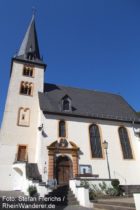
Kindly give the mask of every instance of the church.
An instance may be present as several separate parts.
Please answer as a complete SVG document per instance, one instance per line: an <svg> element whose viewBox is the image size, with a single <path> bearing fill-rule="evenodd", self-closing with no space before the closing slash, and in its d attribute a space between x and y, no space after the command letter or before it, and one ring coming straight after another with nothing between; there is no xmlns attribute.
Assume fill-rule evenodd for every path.
<svg viewBox="0 0 140 210"><path fill-rule="evenodd" d="M39 47L34 15L33 15L26 32L18 52L11 60L10 79L4 114L0 134L0 190L19 190L26 193L29 185L36 184L38 190L43 189L45 194L45 186L68 184L71 179L81 178L102 179L104 180L119 179L121 185L129 187L133 186L140 187L140 118L132 107L120 95L92 90L82 89L54 84L44 83L44 74L47 74L47 66L41 57Z"/></svg>

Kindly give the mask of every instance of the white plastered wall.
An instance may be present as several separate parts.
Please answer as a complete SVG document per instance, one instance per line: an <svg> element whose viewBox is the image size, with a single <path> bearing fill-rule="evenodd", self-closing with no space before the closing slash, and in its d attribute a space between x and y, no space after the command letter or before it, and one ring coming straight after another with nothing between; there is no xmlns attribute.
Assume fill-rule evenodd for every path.
<svg viewBox="0 0 140 210"><path fill-rule="evenodd" d="M0 135L0 172L1 170L0 177L0 190L12 190L12 184L11 180L14 178L12 174L12 166L16 158L17 153L18 145L27 145L28 157L28 161L33 163L36 162L36 150L38 131L39 114L40 112L38 96L38 91L43 92L44 76L44 67L35 65L34 70L34 78L23 76L23 63L18 62L14 60L12 68L12 72L9 85L7 97L4 114L2 124ZM30 127L18 126L18 118L18 111L20 107L29 108L30 110ZM34 86L33 89L33 96L20 95L20 87L21 81L32 82Z"/></svg>
<svg viewBox="0 0 140 210"><path fill-rule="evenodd" d="M67 130L67 140L76 143L80 150L79 164L92 165L92 173L99 175L99 178L109 178L108 174L107 163L105 153L103 149L103 159L92 158L91 155L89 136L88 129L89 131L89 127L92 123L96 123L99 126L101 138L102 143L104 140L108 141L108 155L111 174L111 178L118 178L122 184L132 185L136 185L140 184L140 179L139 181L140 173L140 139L136 136L134 132L132 123L128 123L99 120L95 120L89 119L59 116L51 115L46 115L46 117L42 115L42 120L44 125L44 129L48 136L45 138L44 145L46 141L46 145L42 146L42 160L44 163L47 159L46 158L47 155L46 146L50 145L53 142L59 139L58 134L58 124L61 119L66 120ZM130 160L123 159L123 156L119 138L118 131L119 126L125 126L127 129L134 157L134 159Z"/></svg>

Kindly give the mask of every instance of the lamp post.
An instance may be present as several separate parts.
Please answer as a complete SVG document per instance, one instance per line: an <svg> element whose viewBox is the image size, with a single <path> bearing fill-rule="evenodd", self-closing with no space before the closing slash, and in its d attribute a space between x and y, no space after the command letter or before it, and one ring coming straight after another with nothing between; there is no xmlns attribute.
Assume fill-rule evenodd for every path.
<svg viewBox="0 0 140 210"><path fill-rule="evenodd" d="M108 151L107 153L108 147L108 142L105 140L104 139L103 146L103 147L106 152L107 165L108 171L109 179L111 179L110 170L109 162L108 157Z"/></svg>

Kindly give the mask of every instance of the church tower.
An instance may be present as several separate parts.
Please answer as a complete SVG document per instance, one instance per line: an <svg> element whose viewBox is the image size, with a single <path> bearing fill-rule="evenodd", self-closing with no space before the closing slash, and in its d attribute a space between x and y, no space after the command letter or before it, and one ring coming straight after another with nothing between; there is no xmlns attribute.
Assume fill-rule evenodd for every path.
<svg viewBox="0 0 140 210"><path fill-rule="evenodd" d="M34 15L33 15L22 42L19 50L17 54L12 58L11 67L11 74L5 109L1 130L0 139L0 162L1 168L0 170L7 183L0 183L3 188L11 189L12 174L11 170L13 163L18 162L22 162L27 161L31 163L36 163L36 157L37 150L36 146L37 144L39 121L40 117L38 96L38 92L43 92L44 82L44 73L46 66L43 61L40 55L38 42L35 23L35 19Z"/></svg>

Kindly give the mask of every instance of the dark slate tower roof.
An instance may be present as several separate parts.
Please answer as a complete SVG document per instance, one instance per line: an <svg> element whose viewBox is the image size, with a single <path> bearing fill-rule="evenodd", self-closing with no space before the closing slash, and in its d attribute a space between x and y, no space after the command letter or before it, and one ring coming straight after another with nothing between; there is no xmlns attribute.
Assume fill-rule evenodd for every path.
<svg viewBox="0 0 140 210"><path fill-rule="evenodd" d="M103 92L93 90L89 90L70 87L52 84L45 84L44 91L44 93L39 93L39 98L40 106L41 110L45 113L50 113L54 114L71 116L80 117L86 117L86 118L111 120L120 121L132 122L133 121L140 123L140 119L134 109L119 95ZM63 110L61 100L67 95L71 99L71 103L72 109L68 111Z"/></svg>
<svg viewBox="0 0 140 210"><path fill-rule="evenodd" d="M23 61L23 60L28 62L28 61L36 63L45 65L42 60L40 55L39 48L38 40L37 35L35 23L35 19L34 15L33 15L31 20L24 37L18 52L17 55L13 58L16 59Z"/></svg>
<svg viewBox="0 0 140 210"><path fill-rule="evenodd" d="M29 52L30 52L30 51L35 53L37 58L40 59L40 56L39 49L37 36L35 24L35 20L34 15L33 15L30 23L27 30L21 45L18 53L18 56L25 55Z"/></svg>

